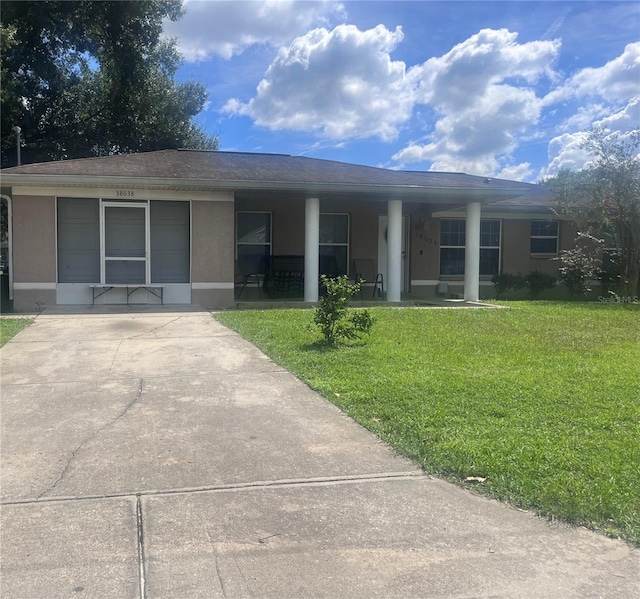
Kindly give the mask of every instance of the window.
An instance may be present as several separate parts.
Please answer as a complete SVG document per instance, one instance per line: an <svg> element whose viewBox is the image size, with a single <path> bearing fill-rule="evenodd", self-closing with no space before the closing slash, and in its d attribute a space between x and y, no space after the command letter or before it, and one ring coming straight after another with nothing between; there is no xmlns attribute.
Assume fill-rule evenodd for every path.
<svg viewBox="0 0 640 599"><path fill-rule="evenodd" d="M530 254L557 254L558 250L558 221L542 220L531 221L530 238Z"/></svg>
<svg viewBox="0 0 640 599"><path fill-rule="evenodd" d="M320 264L320 274L325 274L333 277L347 274L349 261L349 214L320 214L319 246Z"/></svg>
<svg viewBox="0 0 640 599"><path fill-rule="evenodd" d="M465 237L466 221L462 219L442 219L440 223L440 275L464 275L465 269ZM483 219L480 224L480 274L489 276L499 272L500 256L501 220Z"/></svg>
<svg viewBox="0 0 640 599"><path fill-rule="evenodd" d="M270 212L245 212L236 212L236 258L242 272L253 273L264 273L267 268L272 246L271 222L272 216Z"/></svg>

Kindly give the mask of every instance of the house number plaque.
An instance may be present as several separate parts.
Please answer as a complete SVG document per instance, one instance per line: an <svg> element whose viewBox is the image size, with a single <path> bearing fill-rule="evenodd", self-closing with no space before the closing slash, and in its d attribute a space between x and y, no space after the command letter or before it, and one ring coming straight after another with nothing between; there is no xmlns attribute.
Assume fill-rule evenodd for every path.
<svg viewBox="0 0 640 599"><path fill-rule="evenodd" d="M135 192L132 190L116 190L116 196L120 198L131 198L135 197Z"/></svg>

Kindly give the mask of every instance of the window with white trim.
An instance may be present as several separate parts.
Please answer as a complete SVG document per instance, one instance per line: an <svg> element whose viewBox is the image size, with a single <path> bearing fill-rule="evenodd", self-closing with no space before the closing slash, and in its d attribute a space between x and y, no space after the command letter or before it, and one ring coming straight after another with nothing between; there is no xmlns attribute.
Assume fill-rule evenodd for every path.
<svg viewBox="0 0 640 599"><path fill-rule="evenodd" d="M440 224L440 275L464 275L465 269L465 249L466 219L441 219ZM480 225L480 275L491 276L500 271L501 220L497 219L482 219Z"/></svg>
<svg viewBox="0 0 640 599"><path fill-rule="evenodd" d="M236 216L236 258L241 271L247 273L264 273L267 269L269 258L272 252L272 216L271 212L249 211L237 211Z"/></svg>
<svg viewBox="0 0 640 599"><path fill-rule="evenodd" d="M530 224L530 254L558 254L558 232L559 228L558 221L550 220L532 220Z"/></svg>
<svg viewBox="0 0 640 599"><path fill-rule="evenodd" d="M332 277L348 274L349 254L349 214L327 213L320 213L319 240L320 274L325 274Z"/></svg>

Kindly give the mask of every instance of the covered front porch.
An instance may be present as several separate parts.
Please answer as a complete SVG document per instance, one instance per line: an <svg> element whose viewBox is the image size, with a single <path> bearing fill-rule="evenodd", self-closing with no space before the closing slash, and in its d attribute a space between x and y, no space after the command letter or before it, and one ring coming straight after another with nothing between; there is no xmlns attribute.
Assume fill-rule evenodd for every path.
<svg viewBox="0 0 640 599"><path fill-rule="evenodd" d="M481 200L458 202L465 220L467 242L464 251L464 275L453 281L452 291L426 299L418 286L426 282L431 283L435 292L439 275L439 236L434 226L430 232L431 214L442 206L442 201L409 201L401 199L316 197L273 197L263 193L235 197L235 300L237 304L258 302L308 304L317 302L322 292L320 277L346 275L353 281L364 279L363 287L356 301L362 302L398 304L402 302L436 304L446 298L477 302L480 296L480 252Z"/></svg>

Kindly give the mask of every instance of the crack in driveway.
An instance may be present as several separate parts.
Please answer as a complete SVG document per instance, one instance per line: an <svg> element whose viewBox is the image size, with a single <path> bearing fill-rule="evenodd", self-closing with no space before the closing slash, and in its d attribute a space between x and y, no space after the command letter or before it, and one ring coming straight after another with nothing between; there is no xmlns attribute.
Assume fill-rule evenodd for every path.
<svg viewBox="0 0 640 599"><path fill-rule="evenodd" d="M142 395L144 384L144 379L140 378L139 388L135 396L116 417L97 429L88 436L74 449L57 479L46 489L36 497L36 501L46 496L56 488L66 476L72 463L78 454L85 445L103 431L115 424L126 415L129 411L138 401Z"/></svg>

